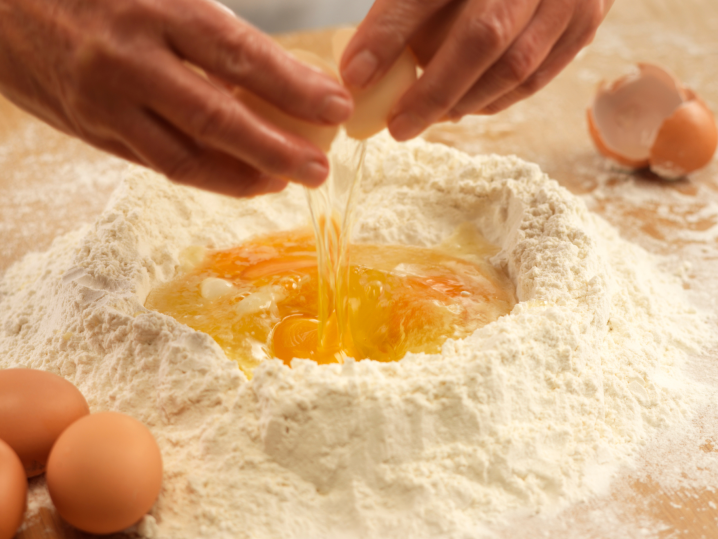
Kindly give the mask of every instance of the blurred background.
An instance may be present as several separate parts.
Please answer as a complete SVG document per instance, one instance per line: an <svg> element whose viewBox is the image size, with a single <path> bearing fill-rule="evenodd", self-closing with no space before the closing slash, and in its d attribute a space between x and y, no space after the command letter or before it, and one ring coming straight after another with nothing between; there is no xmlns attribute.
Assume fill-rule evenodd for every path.
<svg viewBox="0 0 718 539"><path fill-rule="evenodd" d="M290 31L358 23L365 16L374 0L219 0L237 14L262 30L269 33L281 33Z"/></svg>

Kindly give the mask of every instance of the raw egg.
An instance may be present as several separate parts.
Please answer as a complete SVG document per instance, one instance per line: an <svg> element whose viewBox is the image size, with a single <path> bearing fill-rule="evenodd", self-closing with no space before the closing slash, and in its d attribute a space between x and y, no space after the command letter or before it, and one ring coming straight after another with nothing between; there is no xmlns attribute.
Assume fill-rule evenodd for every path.
<svg viewBox="0 0 718 539"><path fill-rule="evenodd" d="M88 533L103 534L118 532L138 522L150 509L159 495L162 481L162 461L159 447L149 430L140 422L126 415L112 412L106 412L86 416L73 424L60 436L52 450L47 464L47 485L52 500L60 516L75 527Z"/></svg>
<svg viewBox="0 0 718 539"><path fill-rule="evenodd" d="M26 505L27 483L23 466L19 458L8 444L0 440L0 539L10 539L14 536L22 521Z"/></svg>
<svg viewBox="0 0 718 539"><path fill-rule="evenodd" d="M354 100L354 113L344 125L347 135L353 138L361 140L368 138L384 129L387 125L389 115L392 109L401 97L417 79L417 61L410 49L406 48L381 80L366 89L348 88ZM334 59L339 66L344 51L355 32L355 29L340 29L334 34L332 43Z"/></svg>
<svg viewBox="0 0 718 539"><path fill-rule="evenodd" d="M311 142L323 151L328 152L334 139L338 132L339 127L316 124L299 119L284 112L274 105L246 90L238 87L234 91L234 95L256 114L276 126ZM298 49L288 51L298 60L329 75L339 81L338 77L330 64L318 56L310 52Z"/></svg>
<svg viewBox="0 0 718 539"><path fill-rule="evenodd" d="M53 445L62 432L70 425L80 418L89 414L89 408L85 399L75 386L60 376L40 370L24 369L9 369L0 371L0 438L13 448L23 464L27 478L44 473L48 456Z"/></svg>
<svg viewBox="0 0 718 539"><path fill-rule="evenodd" d="M609 84L603 83L587 112L589 131L594 142L600 152L620 164L633 169L649 167L655 173L667 179L677 179L703 167L709 163L718 145L718 132L715 119L707 105L691 90L685 87L672 75L658 66L647 64L639 64L636 71Z"/></svg>
<svg viewBox="0 0 718 539"><path fill-rule="evenodd" d="M346 357L384 361L399 361L409 352L439 353L447 338L462 338L511 311L516 302L514 285L507 276L486 260L498 252L471 224L460 227L444 244L432 249L406 246L349 244L347 267L340 268L335 289L327 290L320 287L315 237L313 231L307 228L259 236L231 249L207 252L204 260L190 271L152 290L148 296L145 307L168 315L185 324L214 338L229 358L235 360L248 377L263 359L277 357L290 366L293 358L311 359L321 364L340 362ZM322 302L336 307L323 314L320 307ZM326 327L320 335L319 327L324 321Z"/></svg>

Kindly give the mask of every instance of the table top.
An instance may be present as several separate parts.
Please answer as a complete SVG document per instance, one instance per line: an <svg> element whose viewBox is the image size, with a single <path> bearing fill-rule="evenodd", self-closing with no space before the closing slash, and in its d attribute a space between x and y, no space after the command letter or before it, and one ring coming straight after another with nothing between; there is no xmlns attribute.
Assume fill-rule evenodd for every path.
<svg viewBox="0 0 718 539"><path fill-rule="evenodd" d="M703 98L714 111L718 111L718 4L713 0L619 0L592 44L560 76L539 94L494 117L469 117L459 123L434 126L425 135L426 139L454 146L470 154L513 154L539 164L550 176L584 199L588 206L618 228L623 236L683 267L689 294L698 305L718 314L718 272L713 271L718 259L718 160L683 181L665 182L645 172L633 174L615 169L595 152L585 126L585 108L600 80L616 78L634 62L653 62L668 68ZM579 539L585 537L642 537L698 539L718 536L718 406L702 411L680 444L658 442L639 459L636 469L619 473L612 481L609 493L569 508L557 519L538 519L504 530L500 537L543 537ZM0 272L27 253L46 249L55 237L95 218L122 177L125 164L55 131L0 98ZM84 538L89 536L70 529L51 509L41 509L30 517L16 539ZM329 56L329 30L277 37L288 48L305 48ZM718 387L718 361L701 357L697 375Z"/></svg>

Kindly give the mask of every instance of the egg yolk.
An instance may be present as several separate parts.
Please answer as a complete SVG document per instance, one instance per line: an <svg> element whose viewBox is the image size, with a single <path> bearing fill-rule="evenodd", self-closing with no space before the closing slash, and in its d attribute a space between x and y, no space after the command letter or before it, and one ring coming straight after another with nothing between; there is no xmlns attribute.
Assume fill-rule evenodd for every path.
<svg viewBox="0 0 718 539"><path fill-rule="evenodd" d="M309 228L260 236L232 249L209 252L189 271L151 291L145 304L148 308L166 314L195 329L209 334L248 376L262 360L276 356L289 365L293 358L310 359L322 364L342 362L344 357L382 361L398 361L409 352L439 353L446 339L462 337L508 313L516 302L513 285L507 277L488 263L485 258L498 251L470 227L435 249L401 246L351 244L348 250L348 262L334 292L338 297L324 300L338 307L320 315L320 296L315 239Z"/></svg>

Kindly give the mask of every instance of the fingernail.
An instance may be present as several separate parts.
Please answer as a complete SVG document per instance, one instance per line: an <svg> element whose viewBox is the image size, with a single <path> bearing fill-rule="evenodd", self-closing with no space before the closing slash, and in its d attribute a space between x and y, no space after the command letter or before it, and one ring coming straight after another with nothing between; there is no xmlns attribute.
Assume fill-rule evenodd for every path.
<svg viewBox="0 0 718 539"><path fill-rule="evenodd" d="M353 109L352 102L344 97L335 95L326 98L322 111L320 113L320 118L324 121L331 124L337 124L349 118Z"/></svg>
<svg viewBox="0 0 718 539"><path fill-rule="evenodd" d="M372 78L378 66L378 60L374 54L368 50L364 50L354 56L347 66L342 71L342 76L344 80L348 85L360 88L364 87Z"/></svg>
<svg viewBox="0 0 718 539"><path fill-rule="evenodd" d="M426 125L419 117L414 114L409 112L405 112L394 117L389 123L389 129L394 138L398 141L406 141L418 135L425 129Z"/></svg>
<svg viewBox="0 0 718 539"><path fill-rule="evenodd" d="M328 166L321 162L315 161L310 161L302 166L298 171L295 179L311 187L315 187L321 185L327 177L329 171Z"/></svg>

